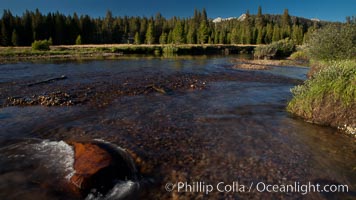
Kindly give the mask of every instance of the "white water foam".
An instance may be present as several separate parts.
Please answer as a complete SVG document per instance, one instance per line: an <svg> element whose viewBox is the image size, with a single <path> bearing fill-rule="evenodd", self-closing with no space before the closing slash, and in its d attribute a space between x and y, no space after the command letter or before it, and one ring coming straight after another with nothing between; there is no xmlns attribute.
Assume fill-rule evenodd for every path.
<svg viewBox="0 0 356 200"><path fill-rule="evenodd" d="M134 199L133 196L134 195L139 191L140 185L139 181L135 180L124 180L126 181L121 180L123 181L118 181L109 192L108 192L104 195L96 192L95 190L87 195L86 200L113 200L130 199ZM95 139L93 140L110 146L116 150L129 165L130 169L135 175L137 172L136 166L135 166L134 162L131 157L125 149L106 141L101 139Z"/></svg>
<svg viewBox="0 0 356 200"><path fill-rule="evenodd" d="M116 184L113 188L113 189L108 192L105 198L105 199L109 200L114 199L126 199L132 195L133 194L139 189L139 184L136 182L130 181L130 180L128 181L123 181Z"/></svg>
<svg viewBox="0 0 356 200"><path fill-rule="evenodd" d="M118 200L130 198L135 192L139 190L139 184L138 182L134 182L130 180L126 181L121 181L116 184L104 197L102 194L97 194L91 193L87 196L85 200Z"/></svg>
<svg viewBox="0 0 356 200"><path fill-rule="evenodd" d="M72 146L63 141L54 141L44 140L44 141L30 145L30 148L35 151L33 154L32 159L35 159L39 161L41 165L48 169L54 170L58 173L64 173L64 177L69 180L75 172L74 167L73 169L74 163L74 151Z"/></svg>

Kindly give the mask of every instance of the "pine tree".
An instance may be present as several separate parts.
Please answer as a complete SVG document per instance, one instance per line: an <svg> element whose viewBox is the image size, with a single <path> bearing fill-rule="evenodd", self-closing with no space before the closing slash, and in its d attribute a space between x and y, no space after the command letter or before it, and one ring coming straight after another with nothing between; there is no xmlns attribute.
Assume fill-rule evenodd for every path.
<svg viewBox="0 0 356 200"><path fill-rule="evenodd" d="M65 27L64 16L62 16L58 11L55 15L55 31L53 39L54 39L54 44L58 45L59 44L64 44L64 33ZM42 31L41 31L43 24L44 23L40 22L38 28L39 32L38 30L34 35L37 39L42 40L40 39L45 39L42 34Z"/></svg>
<svg viewBox="0 0 356 200"><path fill-rule="evenodd" d="M203 8L202 12L201 16L202 14L201 21L201 22L205 22L203 21L207 22L208 20L207 13L205 8Z"/></svg>
<svg viewBox="0 0 356 200"><path fill-rule="evenodd" d="M267 45L268 44L272 42L273 32L273 28L272 24L268 23L266 27L266 33L264 41Z"/></svg>
<svg viewBox="0 0 356 200"><path fill-rule="evenodd" d="M93 23L88 15L85 15L80 18L81 29L81 33L84 34L80 36L82 37L82 42L87 44L90 43L95 43L95 42L94 38L92 34L95 30L95 24Z"/></svg>
<svg viewBox="0 0 356 200"><path fill-rule="evenodd" d="M21 18L21 23L23 27L23 31L21 32L21 36L20 41L22 41L22 45L28 46L31 45L33 37L32 26L32 20L31 13L29 11L25 11L25 12Z"/></svg>
<svg viewBox="0 0 356 200"><path fill-rule="evenodd" d="M154 42L154 35L153 24L154 23L150 22L147 29L146 36L146 44L153 44Z"/></svg>
<svg viewBox="0 0 356 200"><path fill-rule="evenodd" d="M167 44L172 44L173 42L173 35L171 29L168 34L167 40Z"/></svg>
<svg viewBox="0 0 356 200"><path fill-rule="evenodd" d="M238 36L238 32L237 28L233 28L231 34L231 44L238 44L239 43Z"/></svg>
<svg viewBox="0 0 356 200"><path fill-rule="evenodd" d="M52 37L54 44L75 44L78 36L81 36L82 43L90 43L94 44L103 43L125 43L135 41L137 44L140 38L140 43L185 43L198 44L211 43L231 43L235 44L242 43L256 43L260 44L267 43L289 37L296 43L300 44L309 37L307 33L304 37L304 32L312 26L315 30L325 23L312 22L307 20L296 18L292 21L287 9L286 9L281 17L270 15L262 15L262 7L258 7L258 12L256 16L251 16L247 10L245 20L242 21L234 20L225 21L213 24L208 18L205 8L201 12L195 9L193 18L186 18L182 19L175 17L171 19L166 19L159 13L154 17L114 17L109 10L104 18L93 18L86 15L78 17L77 14L67 16L57 12L55 13L41 14L38 9L35 12L27 11L21 16L12 16L11 11L5 10L0 21L0 45L7 46L14 45L15 39L17 40L17 45L30 45L34 39L39 40L43 40ZM356 19L349 17L347 23L355 23Z"/></svg>
<svg viewBox="0 0 356 200"><path fill-rule="evenodd" d="M141 41L139 32L136 32L134 38L134 44L138 44L136 45L141 44Z"/></svg>
<svg viewBox="0 0 356 200"><path fill-rule="evenodd" d="M288 9L285 9L283 14L282 17L282 21L281 23L282 27L286 27L291 25L291 17L290 17Z"/></svg>
<svg viewBox="0 0 356 200"><path fill-rule="evenodd" d="M196 43L195 39L196 37L195 30L191 29L188 31L188 32L186 40L187 42L187 44L194 44Z"/></svg>
<svg viewBox="0 0 356 200"><path fill-rule="evenodd" d="M272 42L279 41L281 39L280 36L280 27L279 29L278 25L274 25L273 31Z"/></svg>
<svg viewBox="0 0 356 200"><path fill-rule="evenodd" d="M200 20L201 16L201 13L196 9L194 9L194 13L193 22L194 20L195 24L199 24L201 19Z"/></svg>
<svg viewBox="0 0 356 200"><path fill-rule="evenodd" d="M72 39L76 39L77 36L80 35L80 21L78 16L77 13L74 13L71 22L72 35L70 35L74 38ZM52 37L52 34L51 35Z"/></svg>
<svg viewBox="0 0 356 200"><path fill-rule="evenodd" d="M207 41L207 39L209 35L207 24L207 23L208 22L204 21L200 24L198 32L198 39L200 44L205 44Z"/></svg>
<svg viewBox="0 0 356 200"><path fill-rule="evenodd" d="M256 18L256 26L259 28L261 28L265 26L264 18L262 14L262 9L260 5L258 8L258 12Z"/></svg>
<svg viewBox="0 0 356 200"><path fill-rule="evenodd" d="M178 44L182 44L184 42L183 33L183 29L182 25L180 21L177 21L174 28L172 33L172 37L173 43Z"/></svg>
<svg viewBox="0 0 356 200"><path fill-rule="evenodd" d="M167 33L163 32L160 37L159 39L159 43L162 44L167 44Z"/></svg>
<svg viewBox="0 0 356 200"><path fill-rule="evenodd" d="M299 45L302 44L303 40L303 31L302 27L297 25L293 25L292 32L292 39L294 42L294 43Z"/></svg>
<svg viewBox="0 0 356 200"><path fill-rule="evenodd" d="M303 43L308 43L311 35L314 33L315 29L313 27L309 27L307 31L303 36Z"/></svg>
<svg viewBox="0 0 356 200"><path fill-rule="evenodd" d="M208 39L208 43L210 44L214 44L214 34L212 31Z"/></svg>
<svg viewBox="0 0 356 200"><path fill-rule="evenodd" d="M102 30L103 34L103 38L102 39L104 43L112 43L112 36L113 30L112 30L114 18L113 20L112 12L109 9L106 13L106 15L103 22L103 26Z"/></svg>
<svg viewBox="0 0 356 200"><path fill-rule="evenodd" d="M227 33L226 35L226 39L225 44L231 44L231 33Z"/></svg>
<svg viewBox="0 0 356 200"><path fill-rule="evenodd" d="M3 16L1 22L1 40L2 38L1 44L4 46L11 46L12 44L11 39L13 28L13 17L10 11L8 10L4 10Z"/></svg>
<svg viewBox="0 0 356 200"><path fill-rule="evenodd" d="M246 12L246 17L243 22L242 27L243 31L242 38L242 44L251 44L253 40L253 34L251 17L248 9Z"/></svg>
<svg viewBox="0 0 356 200"><path fill-rule="evenodd" d="M0 27L2 28L1 31L1 41L0 41L2 46L8 46L9 42L9 40L7 30L5 26L3 25Z"/></svg>
<svg viewBox="0 0 356 200"><path fill-rule="evenodd" d="M187 35L186 42L189 44L196 44L196 30L194 21L191 21L189 24Z"/></svg>
<svg viewBox="0 0 356 200"><path fill-rule="evenodd" d="M146 20L145 18L141 20L140 27L140 32L139 30L140 36L141 38L145 38L146 33L148 25L147 18Z"/></svg>
<svg viewBox="0 0 356 200"><path fill-rule="evenodd" d="M245 32L242 28L241 30L240 33L240 42L238 43L242 44L245 44Z"/></svg>
<svg viewBox="0 0 356 200"><path fill-rule="evenodd" d="M13 47L14 46L18 46L19 45L18 36L16 29L14 29L12 33L12 38L11 39Z"/></svg>
<svg viewBox="0 0 356 200"><path fill-rule="evenodd" d="M244 31L243 44L252 44L253 36L253 34L251 29L248 25L248 27L245 27Z"/></svg>
<svg viewBox="0 0 356 200"><path fill-rule="evenodd" d="M290 37L291 33L291 18L289 14L288 9L285 9L283 15L282 14L281 30L280 29L281 38L279 39L283 39L289 37Z"/></svg>
<svg viewBox="0 0 356 200"><path fill-rule="evenodd" d="M289 38L291 35L291 30L290 26L284 26L286 27L282 27L280 30L280 35L281 39Z"/></svg>
<svg viewBox="0 0 356 200"><path fill-rule="evenodd" d="M158 33L162 33L163 31L163 27L164 19L161 13L160 12L156 13L154 21L155 28L154 26L155 32L156 33L157 33L157 35L155 35L155 37L158 36ZM158 38L155 38L155 41L157 41L156 39Z"/></svg>
<svg viewBox="0 0 356 200"><path fill-rule="evenodd" d="M256 44L262 44L263 42L264 34L263 33L263 29L261 26L259 29L258 27L256 42Z"/></svg>
<svg viewBox="0 0 356 200"><path fill-rule="evenodd" d="M220 30L219 37L219 44L225 44L226 38L226 34L224 30L222 30L221 32Z"/></svg>
<svg viewBox="0 0 356 200"><path fill-rule="evenodd" d="M214 36L214 44L219 44L219 32L216 30L215 29Z"/></svg>
<svg viewBox="0 0 356 200"><path fill-rule="evenodd" d="M256 44L256 42L258 35L258 28L256 27L254 27L251 29L252 31L251 43L249 44Z"/></svg>

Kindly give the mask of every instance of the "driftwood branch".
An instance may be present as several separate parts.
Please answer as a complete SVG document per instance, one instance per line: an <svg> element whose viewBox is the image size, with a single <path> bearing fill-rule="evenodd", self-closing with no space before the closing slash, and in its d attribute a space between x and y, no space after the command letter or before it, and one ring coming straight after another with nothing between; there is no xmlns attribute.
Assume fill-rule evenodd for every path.
<svg viewBox="0 0 356 200"><path fill-rule="evenodd" d="M163 88L157 87L156 85L152 84L145 87L150 88L151 88L156 91L163 94L167 94L167 91Z"/></svg>
<svg viewBox="0 0 356 200"><path fill-rule="evenodd" d="M152 85L152 88L158 92L163 94L167 94L166 90L163 88L156 87L155 85Z"/></svg>
<svg viewBox="0 0 356 200"><path fill-rule="evenodd" d="M36 85L48 83L60 80L68 79L67 78L65 75L61 75L63 76L48 79L41 81L33 83L28 84L27 86L30 87Z"/></svg>

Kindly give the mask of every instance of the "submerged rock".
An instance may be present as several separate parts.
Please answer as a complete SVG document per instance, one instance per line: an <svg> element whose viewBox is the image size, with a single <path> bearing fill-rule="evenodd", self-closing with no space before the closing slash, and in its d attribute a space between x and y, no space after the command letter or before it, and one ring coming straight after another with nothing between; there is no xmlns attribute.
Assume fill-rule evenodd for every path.
<svg viewBox="0 0 356 200"><path fill-rule="evenodd" d="M242 63L241 64L237 64L233 66L233 68L238 69L254 70L267 70L273 68L270 66L258 64Z"/></svg>
<svg viewBox="0 0 356 200"><path fill-rule="evenodd" d="M52 106L69 106L81 103L80 101L76 99L74 95L69 94L65 92L60 91L57 91L46 94L40 95L34 95L26 97L8 97L7 100L7 106L28 106L33 105Z"/></svg>

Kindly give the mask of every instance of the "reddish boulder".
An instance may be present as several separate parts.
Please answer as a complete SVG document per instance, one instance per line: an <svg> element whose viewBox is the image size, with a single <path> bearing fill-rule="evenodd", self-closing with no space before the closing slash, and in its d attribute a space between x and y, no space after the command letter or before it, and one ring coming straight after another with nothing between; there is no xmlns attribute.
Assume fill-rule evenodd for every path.
<svg viewBox="0 0 356 200"><path fill-rule="evenodd" d="M102 194L104 194L110 190L118 181L127 180L136 180L136 169L131 158L126 151L108 143L93 141L95 142L68 142L74 149L74 167L75 172L70 179L71 184L85 196L91 189L95 189Z"/></svg>
<svg viewBox="0 0 356 200"><path fill-rule="evenodd" d="M109 153L98 146L94 144L89 143L85 144L76 142L72 144L75 153L74 160L75 160L74 165L75 174L70 178L71 183L72 183L80 189L90 187L91 183L91 177L98 172L103 169L109 167L112 162L112 158Z"/></svg>

